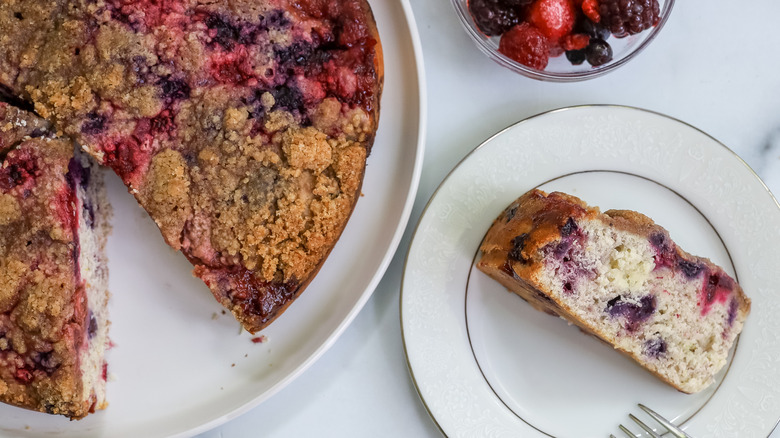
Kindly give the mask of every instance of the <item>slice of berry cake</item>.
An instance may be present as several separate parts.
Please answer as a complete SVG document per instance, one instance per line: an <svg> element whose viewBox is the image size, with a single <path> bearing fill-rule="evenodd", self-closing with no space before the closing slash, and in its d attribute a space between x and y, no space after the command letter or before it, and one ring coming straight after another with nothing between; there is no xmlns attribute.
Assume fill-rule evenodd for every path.
<svg viewBox="0 0 780 438"><path fill-rule="evenodd" d="M610 210L603 213L575 197L557 192L549 194L534 189L513 202L494 222L481 245L482 256L476 267L525 299L537 309L563 318L610 344L682 392L691 393L700 391L713 382L713 377L726 363L728 352L742 328L750 309L750 302L738 284L719 267L708 260L685 253L671 240L667 231L642 214L624 210Z"/></svg>
<svg viewBox="0 0 780 438"><path fill-rule="evenodd" d="M104 352L108 341L107 298L107 273L104 246L109 227L107 221L110 212L99 173L94 172L87 155L75 151L73 142L51 136L46 122L31 114L0 102L0 263L0 401L25 408L66 416L76 419L105 406L105 371Z"/></svg>
<svg viewBox="0 0 780 438"><path fill-rule="evenodd" d="M359 196L367 157L375 136L383 74L381 48L373 16L366 0L138 0L11 0L0 5L0 85L17 98L33 103L35 110L59 130L76 139L88 153L115 171L158 225L166 242L186 256L220 303L227 307L250 333L258 331L283 312L313 278L341 234Z"/></svg>

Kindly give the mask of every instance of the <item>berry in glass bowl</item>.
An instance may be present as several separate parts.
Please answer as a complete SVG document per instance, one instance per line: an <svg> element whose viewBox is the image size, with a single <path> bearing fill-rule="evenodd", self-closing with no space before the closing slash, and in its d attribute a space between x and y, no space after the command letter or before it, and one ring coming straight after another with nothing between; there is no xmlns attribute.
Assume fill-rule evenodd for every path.
<svg viewBox="0 0 780 438"><path fill-rule="evenodd" d="M564 82L582 80L599 76L620 66L632 59L648 45L660 31L669 15L675 0L452 0L461 21L477 46L493 60L514 71L535 79Z"/></svg>

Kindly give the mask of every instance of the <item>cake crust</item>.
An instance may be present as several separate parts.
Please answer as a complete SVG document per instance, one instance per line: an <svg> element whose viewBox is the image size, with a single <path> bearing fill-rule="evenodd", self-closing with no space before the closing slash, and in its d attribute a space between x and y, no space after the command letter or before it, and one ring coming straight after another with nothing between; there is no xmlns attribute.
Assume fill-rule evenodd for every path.
<svg viewBox="0 0 780 438"><path fill-rule="evenodd" d="M643 366L659 378L682 392L690 393L700 391L712 381L712 376L724 363L728 348L737 336L750 309L750 302L739 285L709 260L689 254L675 245L666 230L641 213L627 210L610 210L603 213L578 198L559 192L547 194L539 190L532 190L513 202L494 222L481 244L482 256L477 264L478 268L527 301L536 309L564 319L576 325L584 332L600 339ZM627 233L648 241L654 253L650 258L650 272L657 277L681 278L686 276L671 272L681 267L697 271L692 277L697 293L693 307L703 317L716 314L709 306L731 307L723 311L724 332L715 334L722 336L725 348L717 352L717 366L709 367L702 379L680 379L663 366L655 364L650 356L670 356L674 347L663 329L656 328L664 335L663 345L657 338L644 340L644 348L638 349L615 341L618 336L631 336L641 332L643 325L655 324L652 315L664 308L655 294L676 295L674 290L660 290L650 282L633 290L649 291L646 301L623 302L629 294L607 282L602 283L601 289L617 290L603 308L604 314L595 319L617 320L617 332L608 325L599 325L586 317L579 302L592 297L578 297L577 279L562 267L555 272L565 282L562 293L550 290L545 272L552 257L558 256L566 263L579 261L577 252L567 248L565 254L559 252L563 242L591 221L599 223L611 233ZM595 274L588 268L576 274L587 277L585 281L597 282L601 273ZM621 312L611 311L622 305L634 320L621 319ZM707 288L715 276L719 279L711 295ZM582 250L596 246L585 239ZM682 300L687 299L680 294L673 299Z"/></svg>
<svg viewBox="0 0 780 438"><path fill-rule="evenodd" d="M9 30L0 35L0 84L12 95L29 102L61 132L76 139L98 161L113 169L157 224L166 242L187 257L214 295L251 333L262 329L284 311L314 277L341 234L359 196L366 163L377 129L383 74L381 43L371 11L366 0L313 0L209 1L181 0L165 2L31 0L4 2L0 7L0 27Z"/></svg>

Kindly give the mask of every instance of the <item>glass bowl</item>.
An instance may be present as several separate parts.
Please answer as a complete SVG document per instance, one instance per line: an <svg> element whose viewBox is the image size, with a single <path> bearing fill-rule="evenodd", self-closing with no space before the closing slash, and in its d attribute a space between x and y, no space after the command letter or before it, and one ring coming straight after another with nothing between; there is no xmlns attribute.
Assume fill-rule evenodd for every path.
<svg viewBox="0 0 780 438"><path fill-rule="evenodd" d="M659 0L660 16L657 25L640 33L621 38L611 36L607 41L613 49L613 59L608 63L594 67L587 62L577 65L572 65L567 59L565 55L551 57L545 70L537 70L519 63L498 52L499 36L489 37L482 33L477 27L468 9L468 0L452 0L453 5L465 29L480 50L497 63L511 70L530 78L546 81L561 82L575 82L598 77L618 68L633 59L651 43L662 29L670 14L675 0Z"/></svg>

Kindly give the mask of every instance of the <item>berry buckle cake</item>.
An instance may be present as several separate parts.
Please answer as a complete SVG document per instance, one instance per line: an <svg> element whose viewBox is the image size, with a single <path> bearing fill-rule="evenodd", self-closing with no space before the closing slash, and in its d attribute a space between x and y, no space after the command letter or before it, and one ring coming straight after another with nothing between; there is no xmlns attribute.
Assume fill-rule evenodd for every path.
<svg viewBox="0 0 780 438"><path fill-rule="evenodd" d="M642 214L624 210L610 210L603 213L570 195L532 190L515 201L494 221L481 246L482 255L477 267L526 300L537 309L563 318L610 344L680 391L691 394L700 391L714 381L713 376L726 364L728 352L742 328L750 309L750 301L736 282L719 267L708 260L685 253L671 239L667 231Z"/></svg>
<svg viewBox="0 0 780 438"><path fill-rule="evenodd" d="M103 354L108 342L107 299L107 273L103 249L108 231L107 219L110 213L100 175L94 171L87 156L74 151L74 142L54 137L44 120L0 101L0 289L0 401L26 408L77 419L105 406L106 367Z"/></svg>
<svg viewBox="0 0 780 438"><path fill-rule="evenodd" d="M260 330L281 314L313 278L342 232L358 198L369 153L377 126L383 74L381 48L375 23L366 0L6 0L0 6L0 85L15 97L28 102L58 130L78 141L87 153L115 171L158 226L167 244L183 253L194 266L194 272L250 333Z"/></svg>

